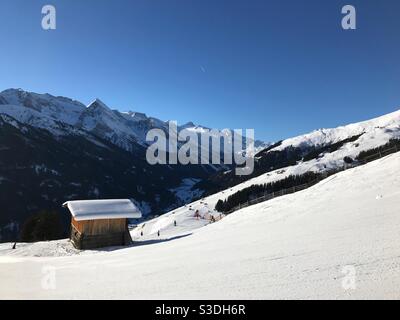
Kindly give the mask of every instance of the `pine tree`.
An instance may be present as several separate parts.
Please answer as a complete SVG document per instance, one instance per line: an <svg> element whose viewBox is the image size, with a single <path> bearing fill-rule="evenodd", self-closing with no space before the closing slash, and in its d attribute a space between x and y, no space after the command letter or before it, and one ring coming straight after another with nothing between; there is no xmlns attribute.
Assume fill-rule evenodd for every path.
<svg viewBox="0 0 400 320"><path fill-rule="evenodd" d="M26 242L48 241L60 239L63 235L62 228L59 213L43 211L38 214L31 217L24 223L20 233L20 237L21 241Z"/></svg>
<svg viewBox="0 0 400 320"><path fill-rule="evenodd" d="M220 199L220 201L219 199L215 207L215 210L219 212L223 212L224 210L224 201Z"/></svg>

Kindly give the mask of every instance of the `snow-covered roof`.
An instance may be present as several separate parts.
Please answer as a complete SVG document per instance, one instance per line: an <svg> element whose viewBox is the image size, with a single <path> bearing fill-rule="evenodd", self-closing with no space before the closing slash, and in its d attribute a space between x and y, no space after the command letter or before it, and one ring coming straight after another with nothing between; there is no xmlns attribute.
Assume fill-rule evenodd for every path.
<svg viewBox="0 0 400 320"><path fill-rule="evenodd" d="M63 206L69 209L72 215L76 221L89 220L107 219L130 218L141 218L142 215L140 211L132 201L128 199L118 199L114 200L87 200L69 201L64 203Z"/></svg>

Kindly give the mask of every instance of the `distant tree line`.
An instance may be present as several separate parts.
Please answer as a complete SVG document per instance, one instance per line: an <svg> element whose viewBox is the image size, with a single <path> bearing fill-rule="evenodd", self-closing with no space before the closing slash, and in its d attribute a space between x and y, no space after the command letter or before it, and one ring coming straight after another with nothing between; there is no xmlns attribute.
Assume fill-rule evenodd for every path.
<svg viewBox="0 0 400 320"><path fill-rule="evenodd" d="M387 143L379 147L360 152L356 159L360 161L365 161L368 157L376 155L396 146L400 152L400 139L392 139Z"/></svg>
<svg viewBox="0 0 400 320"><path fill-rule="evenodd" d="M219 200L216 205L215 210L220 212L227 213L237 206L246 202L260 197L267 193L277 192L286 189L312 182L313 181L318 179L322 179L324 175L320 173L311 172L307 172L301 175L291 175L281 180L264 184L253 185L249 187L243 189L231 195L225 200Z"/></svg>

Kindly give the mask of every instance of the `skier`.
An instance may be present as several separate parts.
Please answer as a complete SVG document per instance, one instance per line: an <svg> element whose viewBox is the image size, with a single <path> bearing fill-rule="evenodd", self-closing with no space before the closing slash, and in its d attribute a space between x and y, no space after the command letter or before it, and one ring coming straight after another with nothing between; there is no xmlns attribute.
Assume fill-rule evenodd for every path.
<svg viewBox="0 0 400 320"><path fill-rule="evenodd" d="M159 230L157 234L158 236L159 238L160 236L160 232Z"/></svg>
<svg viewBox="0 0 400 320"><path fill-rule="evenodd" d="M141 237L143 237L143 231L141 231Z"/></svg>
<svg viewBox="0 0 400 320"><path fill-rule="evenodd" d="M13 250L16 249L16 244L18 243L15 242L12 248Z"/></svg>
<svg viewBox="0 0 400 320"><path fill-rule="evenodd" d="M174 225L176 228L177 224L176 219L174 222Z"/></svg>

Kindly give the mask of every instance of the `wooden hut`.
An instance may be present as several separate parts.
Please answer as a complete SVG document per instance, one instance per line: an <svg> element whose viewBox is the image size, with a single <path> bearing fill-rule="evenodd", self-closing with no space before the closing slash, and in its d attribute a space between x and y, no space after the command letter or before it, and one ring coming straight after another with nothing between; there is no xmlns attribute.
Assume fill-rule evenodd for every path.
<svg viewBox="0 0 400 320"><path fill-rule="evenodd" d="M68 208L72 216L71 223L71 241L77 249L91 249L110 246L118 246L131 244L132 240L128 228L128 218L141 218L141 212L130 199L122 199L120 200L91 200L69 201L63 204L63 207Z"/></svg>

